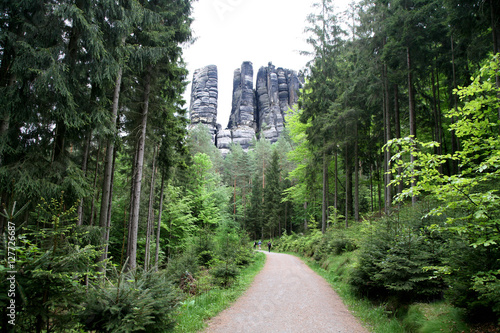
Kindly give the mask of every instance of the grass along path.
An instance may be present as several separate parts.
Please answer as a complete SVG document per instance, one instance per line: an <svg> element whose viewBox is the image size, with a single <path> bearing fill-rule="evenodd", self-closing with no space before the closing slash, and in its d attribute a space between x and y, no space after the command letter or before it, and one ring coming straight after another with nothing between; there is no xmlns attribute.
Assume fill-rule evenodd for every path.
<svg viewBox="0 0 500 333"><path fill-rule="evenodd" d="M344 303L355 316L365 323L372 333L404 333L413 332L424 333L447 332L476 332L473 330L471 331L467 324L463 322L462 311L449 305L445 301L441 301L430 303L416 303L410 306L407 313L396 319L396 314L389 311L383 305L376 305L366 299L361 299L352 293L348 280L350 271L355 262L355 252L350 252L328 258L322 265L319 264L312 259L301 256L296 253L286 252L300 258L312 269L327 281L342 299Z"/></svg>
<svg viewBox="0 0 500 333"><path fill-rule="evenodd" d="M173 332L178 333L182 332L188 333L200 331L206 327L206 321L215 316L228 307L246 291L256 276L264 266L266 259L265 254L258 252L255 255L255 261L247 267L243 269L237 279L229 289L214 288L203 294L187 298L181 305L177 317L177 323Z"/></svg>
<svg viewBox="0 0 500 333"><path fill-rule="evenodd" d="M312 259L301 256L296 253L286 252L300 258L312 269L327 281L342 299L344 303L355 316L363 322L367 324L367 326L372 333L406 333L404 326L395 318L391 317L383 306L376 306L368 300L359 298L353 294L347 281L350 268L354 263L354 253L350 252L337 256L330 257L326 269Z"/></svg>

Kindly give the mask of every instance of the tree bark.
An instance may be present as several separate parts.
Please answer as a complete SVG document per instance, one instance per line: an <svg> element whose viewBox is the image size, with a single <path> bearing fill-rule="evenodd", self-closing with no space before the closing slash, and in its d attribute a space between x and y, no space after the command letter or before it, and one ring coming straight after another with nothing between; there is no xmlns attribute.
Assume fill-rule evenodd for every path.
<svg viewBox="0 0 500 333"><path fill-rule="evenodd" d="M113 168L115 153L115 137L117 129L117 120L119 104L119 100L122 78L122 67L120 67L118 71L114 86L110 125L111 127L112 137L108 138L106 144L106 152L104 166L104 173L102 185L102 195L99 219L99 225L102 229L102 241L106 250L101 255L100 260L103 261L107 259L107 249L109 241L109 232L108 228L110 227L109 214L112 198L112 190Z"/></svg>
<svg viewBox="0 0 500 333"><path fill-rule="evenodd" d="M131 214L129 222L129 241L127 254L128 260L128 270L135 270L137 263L137 247L138 235L139 217L142 181L143 172L144 156L146 137L147 121L149 109L149 98L151 86L151 68L149 68L145 75L144 89L141 118L138 141L136 147L136 166L134 171L133 184L133 188L131 204Z"/></svg>
<svg viewBox="0 0 500 333"><path fill-rule="evenodd" d="M158 271L159 255L160 238L161 226L162 213L163 209L164 193L164 189L165 177L162 172L162 174L160 196L160 198L158 216L157 226L156 233L156 238L155 259L154 263L155 269L155 271Z"/></svg>
<svg viewBox="0 0 500 333"><path fill-rule="evenodd" d="M380 166L377 166L376 169L378 181L377 182L378 201L379 214L381 215L382 213L382 209L383 205L382 202L381 183L383 178L382 176L381 178L379 173L381 168ZM382 171L383 173L383 170Z"/></svg>
<svg viewBox="0 0 500 333"><path fill-rule="evenodd" d="M435 154L442 155L442 151L441 120L441 116L440 111L438 105L439 96L438 83L439 79L439 75L437 75L437 81L435 76L434 69L431 72L432 89L433 99L433 103L432 108L433 106L434 126L434 133L435 141L440 144L435 148ZM442 174L442 165L439 166L439 170Z"/></svg>
<svg viewBox="0 0 500 333"><path fill-rule="evenodd" d="M87 131L86 137L83 156L82 161L82 170L85 177L87 176L87 172L88 158L91 139L92 133L92 128ZM83 214L84 202L84 198L82 197L79 204L77 212L78 218L77 225L79 226L83 225Z"/></svg>
<svg viewBox="0 0 500 333"><path fill-rule="evenodd" d="M410 135L414 139L416 139L416 115L415 100L413 83L412 70L412 65L410 48L407 46L407 63L408 77L409 113L409 123ZM417 197L414 195L412 195L412 204L415 205L417 201ZM415 186L416 180L414 177L412 177L411 184L412 189ZM411 153L410 160L412 163L415 162L415 156Z"/></svg>
<svg viewBox="0 0 500 333"><path fill-rule="evenodd" d="M97 181L99 172L100 156L101 145L101 141L99 139L98 148L96 159L96 164L94 172L94 179L92 191L91 209L89 226L93 226L94 225L95 213L95 203L96 199L95 198L95 194L97 186Z"/></svg>
<svg viewBox="0 0 500 333"><path fill-rule="evenodd" d="M389 214L392 197L392 187L389 185L391 181L390 164L391 152L389 148L384 149L384 167L385 171L384 180L384 210L386 214ZM383 77L384 75L384 117L385 125L384 123L385 131L385 143L388 143L391 139L391 126L389 88L388 79L387 66L388 65L384 64Z"/></svg>
<svg viewBox="0 0 500 333"><path fill-rule="evenodd" d="M370 201L371 211L373 214L374 210L374 199L373 182L373 167L374 166L370 165Z"/></svg>
<svg viewBox="0 0 500 333"><path fill-rule="evenodd" d="M345 207L345 227L348 228L349 226L348 220L351 213L352 205L352 187L351 162L348 151L348 143L346 143L345 150L345 164L346 182L345 187L346 192Z"/></svg>
<svg viewBox="0 0 500 333"><path fill-rule="evenodd" d="M157 148L155 147L153 154L153 160L152 171L150 187L147 222L146 233L145 256L144 266L145 270L149 270L150 258L150 248L151 236L153 232L153 225L154 213L153 209L154 197L154 193L156 169L155 162L156 164L156 154Z"/></svg>
<svg viewBox="0 0 500 333"><path fill-rule="evenodd" d="M453 88L457 89L456 74L455 58L454 51L454 43L453 36L451 36L451 41L452 63ZM451 130L451 140L452 156L459 148L459 143L454 130ZM451 163L451 173L456 175L459 171L458 162L453 160L449 163ZM459 110L458 109L458 98L457 94L453 94L453 98L454 98L453 102L455 111ZM455 122L455 117L451 117L451 123L454 124Z"/></svg>
<svg viewBox="0 0 500 333"><path fill-rule="evenodd" d="M328 175L328 171L327 156L326 151L323 151L323 169L322 196L322 233L324 234L326 231L327 213L326 215L327 209L327 191Z"/></svg>
<svg viewBox="0 0 500 333"><path fill-rule="evenodd" d="M355 181L354 188L355 192L354 199L354 215L355 221L359 221L359 166L358 145L358 136L357 123L356 121L355 127L354 156L354 163Z"/></svg>
<svg viewBox="0 0 500 333"><path fill-rule="evenodd" d="M304 231L305 233L308 229L307 212L307 208L308 204L306 200L304 203Z"/></svg>
<svg viewBox="0 0 500 333"><path fill-rule="evenodd" d="M398 139L402 138L401 137L401 130L400 117L399 98L398 85L394 83L393 87L394 91L394 113L395 133L395 137ZM398 186L397 187L397 191L398 193L402 193L404 186L403 182L399 182ZM398 167L398 176L401 177L402 175L402 167Z"/></svg>
<svg viewBox="0 0 500 333"><path fill-rule="evenodd" d="M339 148L335 147L334 156L334 177L335 175L334 203L335 214L334 219L335 223L337 222L338 210L338 149Z"/></svg>
<svg viewBox="0 0 500 333"><path fill-rule="evenodd" d="M111 114L111 130L113 137L107 139L103 182L102 189L103 196L102 196L100 213L99 224L101 228L105 228L107 224L108 209L110 204L111 196L111 187L112 171L114 151L115 139L117 128L117 119L119 103L119 99L122 77L122 69L120 66L115 82ZM103 237L105 244L108 240Z"/></svg>
<svg viewBox="0 0 500 333"><path fill-rule="evenodd" d="M109 198L110 202L108 206L108 212L106 229L104 254L105 254L104 260L108 258L109 242L110 233L111 227L111 218L112 202L113 190L114 178L114 174L116 162L116 149L113 156L112 171L111 186L109 194Z"/></svg>

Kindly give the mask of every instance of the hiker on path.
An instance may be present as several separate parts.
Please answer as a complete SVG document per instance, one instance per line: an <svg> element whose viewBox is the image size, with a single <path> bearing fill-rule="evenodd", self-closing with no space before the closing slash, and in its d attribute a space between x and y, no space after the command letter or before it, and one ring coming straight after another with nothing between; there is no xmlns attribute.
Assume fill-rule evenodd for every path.
<svg viewBox="0 0 500 333"><path fill-rule="evenodd" d="M269 252L270 252L272 245L271 241L269 241L267 245L268 245L268 248Z"/></svg>
<svg viewBox="0 0 500 333"><path fill-rule="evenodd" d="M254 246L253 244L254 249L256 249L257 243L257 241L254 241Z"/></svg>
<svg viewBox="0 0 500 333"><path fill-rule="evenodd" d="M259 248L259 250L261 250L261 246L262 242L260 241L258 242Z"/></svg>

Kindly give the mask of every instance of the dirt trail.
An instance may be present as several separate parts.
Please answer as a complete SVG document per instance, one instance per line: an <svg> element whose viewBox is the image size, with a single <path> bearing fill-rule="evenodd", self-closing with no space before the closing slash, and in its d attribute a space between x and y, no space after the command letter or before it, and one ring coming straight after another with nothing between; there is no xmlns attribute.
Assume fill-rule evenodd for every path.
<svg viewBox="0 0 500 333"><path fill-rule="evenodd" d="M229 333L242 332L325 332L348 333L364 333L368 332L346 308L339 297L324 279L318 275L299 259L293 256L279 253L267 253L267 260L264 267L245 294L236 301L233 305L211 320L208 329L204 332L225 332Z"/></svg>

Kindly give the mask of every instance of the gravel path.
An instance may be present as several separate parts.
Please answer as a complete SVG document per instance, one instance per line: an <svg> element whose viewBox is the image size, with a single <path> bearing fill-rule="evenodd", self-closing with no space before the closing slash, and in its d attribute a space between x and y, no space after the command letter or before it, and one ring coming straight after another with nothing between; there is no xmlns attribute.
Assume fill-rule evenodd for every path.
<svg viewBox="0 0 500 333"><path fill-rule="evenodd" d="M264 267L245 294L241 297L230 307L211 320L208 328L205 332L233 333L238 332L308 332L364 333L368 332L347 309L339 297L324 279L318 275L299 259L293 256L279 253L266 253L267 259Z"/></svg>

